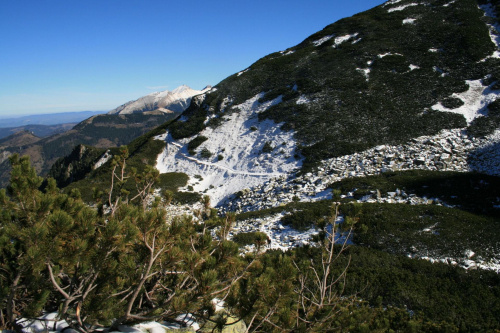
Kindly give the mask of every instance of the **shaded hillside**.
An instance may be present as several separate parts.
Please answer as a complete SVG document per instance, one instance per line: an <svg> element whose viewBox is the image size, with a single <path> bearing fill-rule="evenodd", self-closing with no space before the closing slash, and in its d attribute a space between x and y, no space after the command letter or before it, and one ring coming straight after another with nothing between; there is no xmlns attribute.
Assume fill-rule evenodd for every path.
<svg viewBox="0 0 500 333"><path fill-rule="evenodd" d="M64 123L66 124L52 125L27 125L16 127L0 128L0 138L3 138L21 131L27 131L40 138L46 137L52 135L64 132L70 129L78 123Z"/></svg>
<svg viewBox="0 0 500 333"><path fill-rule="evenodd" d="M9 147L22 147L27 145L32 144L40 140L40 138L30 131L26 130L16 131L15 133L1 139L0 140L0 147L6 148Z"/></svg>
<svg viewBox="0 0 500 333"><path fill-rule="evenodd" d="M33 165L40 174L45 175L56 160L64 156L69 155L75 146L82 144L93 146L99 148L105 148L114 147L126 144L135 138L143 134L168 120L175 118L178 114L169 114L149 115L134 114L130 115L100 115L92 117L80 123L68 131L45 138L31 144L25 145L21 147L9 147L2 150L3 156L7 156L13 153L17 153L30 156ZM4 185L8 179L10 167L8 161L6 160L0 163L0 184Z"/></svg>

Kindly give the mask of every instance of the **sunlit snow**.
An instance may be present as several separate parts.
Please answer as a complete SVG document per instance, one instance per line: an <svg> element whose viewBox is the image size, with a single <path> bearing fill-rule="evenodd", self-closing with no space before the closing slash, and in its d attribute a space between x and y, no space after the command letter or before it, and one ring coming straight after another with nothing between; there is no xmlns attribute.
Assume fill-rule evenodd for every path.
<svg viewBox="0 0 500 333"><path fill-rule="evenodd" d="M500 50L499 52L500 44L500 25L487 23L487 25L489 29L489 34L492 41L496 46L497 50L494 51L492 55L491 55L480 61L482 62L489 58L500 58ZM485 5L478 6L485 12L485 16L497 19L493 6L491 4L487 4Z"/></svg>
<svg viewBox="0 0 500 333"><path fill-rule="evenodd" d="M334 35L330 35L323 37L320 39L312 42L315 46L319 46L326 42L327 41L334 37Z"/></svg>
<svg viewBox="0 0 500 333"><path fill-rule="evenodd" d="M225 116L225 121L215 129L207 128L199 134L209 138L197 150L206 148L213 154L211 158L207 159L189 155L186 144L195 137L175 141L168 133L156 138L166 141L166 146L163 151L158 157L156 167L161 173L172 172L183 172L190 176L190 185L197 191L206 193L210 196L214 205L233 193L262 183L271 178L287 174L300 167L302 161L294 159L296 144L292 132L287 132L280 130L280 125L271 120L258 121L258 114L271 106L281 102L281 96L272 101L261 103L257 101L264 95L261 93L241 104L233 106L241 111ZM268 141L274 148L272 152L266 153L261 150ZM203 179L194 178L197 174ZM219 154L223 159L218 160Z"/></svg>
<svg viewBox="0 0 500 333"><path fill-rule="evenodd" d="M238 74L237 72L237 76L241 76L241 75L249 70L250 69L246 69L242 71L241 70Z"/></svg>
<svg viewBox="0 0 500 333"><path fill-rule="evenodd" d="M460 93L454 93L451 97L457 98L463 101L465 103L461 107L454 109L449 109L445 107L440 103L435 104L432 108L433 110L457 113L464 116L468 124L469 124L476 118L485 114L487 105L499 97L499 92L491 89L482 85L481 80L467 80L466 83L470 86L467 91Z"/></svg>
<svg viewBox="0 0 500 333"><path fill-rule="evenodd" d="M415 3L409 3L411 4L407 4L396 7L391 8L387 10L388 12L389 13L397 11L401 11L409 7L413 6L417 6L419 4Z"/></svg>
<svg viewBox="0 0 500 333"><path fill-rule="evenodd" d="M341 36L335 38L333 47L335 48L336 47L352 38L354 38L359 34L357 33L354 34Z"/></svg>
<svg viewBox="0 0 500 333"><path fill-rule="evenodd" d="M396 4L397 3L401 2L401 0L389 0L391 1L387 1L383 6L384 7L388 5Z"/></svg>

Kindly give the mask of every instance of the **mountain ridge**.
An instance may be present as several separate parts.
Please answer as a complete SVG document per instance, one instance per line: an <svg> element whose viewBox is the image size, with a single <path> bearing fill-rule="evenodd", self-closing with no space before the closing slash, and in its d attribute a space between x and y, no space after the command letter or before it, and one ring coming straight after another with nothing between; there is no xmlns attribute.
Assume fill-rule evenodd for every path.
<svg viewBox="0 0 500 333"><path fill-rule="evenodd" d="M133 113L158 112L166 113L183 112L188 107L192 97L203 93L211 89L210 85L201 90L196 90L192 89L186 85L182 85L171 91L166 90L159 92L155 92L128 102L108 112L108 114L129 114Z"/></svg>

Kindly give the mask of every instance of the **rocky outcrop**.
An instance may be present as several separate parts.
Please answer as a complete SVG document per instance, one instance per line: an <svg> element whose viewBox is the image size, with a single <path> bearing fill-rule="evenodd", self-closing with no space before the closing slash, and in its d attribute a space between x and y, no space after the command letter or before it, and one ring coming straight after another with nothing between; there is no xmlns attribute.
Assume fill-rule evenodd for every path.
<svg viewBox="0 0 500 333"><path fill-rule="evenodd" d="M294 175L287 177L274 178L261 185L240 192L224 203L223 208L234 211L247 211L279 206L297 200L308 201L329 198L331 194L328 185L334 182L350 177L359 177L378 174L390 171L398 171L418 169L424 170L465 172L470 171L476 171L492 175L500 175L500 129L492 135L484 138L475 138L468 136L465 130L459 129L445 130L434 136L424 136L416 138L405 144L395 146L383 145L358 153L325 160L317 170L298 177ZM403 200L414 200L409 195Z"/></svg>

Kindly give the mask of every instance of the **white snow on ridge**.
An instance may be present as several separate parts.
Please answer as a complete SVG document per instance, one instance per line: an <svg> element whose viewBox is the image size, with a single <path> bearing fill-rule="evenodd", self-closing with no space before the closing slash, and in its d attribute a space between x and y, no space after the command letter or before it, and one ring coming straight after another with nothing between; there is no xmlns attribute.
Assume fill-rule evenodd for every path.
<svg viewBox="0 0 500 333"><path fill-rule="evenodd" d="M207 128L199 134L209 138L196 150L207 149L213 154L208 160L189 155L186 144L195 137L175 141L168 133L156 138L167 141L163 152L158 156L156 167L161 173L172 172L184 172L190 176L190 183L196 191L204 192L210 196L214 205L233 193L265 182L271 178L287 174L298 168L302 162L293 157L297 145L293 137L293 133L280 130L280 125L271 120L258 121L258 114L273 105L281 102L281 96L272 101L261 104L257 100L263 96L262 92L236 107L241 111L225 116L225 121L215 129ZM267 141L275 148L269 153L265 153L261 150ZM202 181L195 177L196 175L202 176ZM218 161L218 155L222 155L222 160Z"/></svg>
<svg viewBox="0 0 500 333"><path fill-rule="evenodd" d="M364 69L360 68L356 68L356 70L362 72L366 79L367 82L369 79L369 73L371 72L371 68L366 68Z"/></svg>
<svg viewBox="0 0 500 333"><path fill-rule="evenodd" d="M92 168L94 170L99 168L111 159L113 156L110 152L109 148L100 158L94 165Z"/></svg>
<svg viewBox="0 0 500 333"><path fill-rule="evenodd" d="M355 34L340 36L335 38L333 48L334 46L334 48L343 43L349 40L349 39L357 37L359 33L353 33Z"/></svg>
<svg viewBox="0 0 500 333"><path fill-rule="evenodd" d="M401 11L409 7L413 6L417 6L419 4L415 3L409 3L411 4L407 4L396 7L391 8L386 11L389 13L397 11Z"/></svg>
<svg viewBox="0 0 500 333"><path fill-rule="evenodd" d="M306 96L302 95L297 99L296 104L300 105L301 104L306 104L310 102L310 101Z"/></svg>
<svg viewBox="0 0 500 333"><path fill-rule="evenodd" d="M385 57L388 56L392 55L403 56L402 54L396 53L386 52L388 53L380 54L378 55L378 59L379 57L380 59Z"/></svg>
<svg viewBox="0 0 500 333"><path fill-rule="evenodd" d="M249 70L248 68L244 70L239 72L238 74L237 72L237 76L241 76L241 75Z"/></svg>
<svg viewBox="0 0 500 333"><path fill-rule="evenodd" d="M404 19L402 23L405 24L414 24L416 20L417 19L411 18L408 18Z"/></svg>
<svg viewBox="0 0 500 333"><path fill-rule="evenodd" d="M324 37L323 37L318 40L311 42L315 45L313 46L319 46L328 41L329 40L335 36L333 35L329 35Z"/></svg>
<svg viewBox="0 0 500 333"><path fill-rule="evenodd" d="M449 109L445 107L440 103L438 103L432 107L433 110L458 113L464 116L468 124L469 124L476 118L485 114L487 105L499 97L499 92L491 89L482 85L481 80L467 80L466 83L470 86L467 91L460 93L455 93L451 96L461 100L465 103L461 107L454 109Z"/></svg>
<svg viewBox="0 0 500 333"><path fill-rule="evenodd" d="M384 4L383 5L384 8L385 6L395 4L400 2L402 0L390 0L388 1Z"/></svg>
<svg viewBox="0 0 500 333"><path fill-rule="evenodd" d="M138 112L155 111L157 110L165 113L176 112L183 112L189 105L192 97L209 91L212 87L208 86L202 90L195 90L185 85L183 85L171 91L156 92L142 97L136 100L128 102L108 112L108 114L130 114Z"/></svg>

